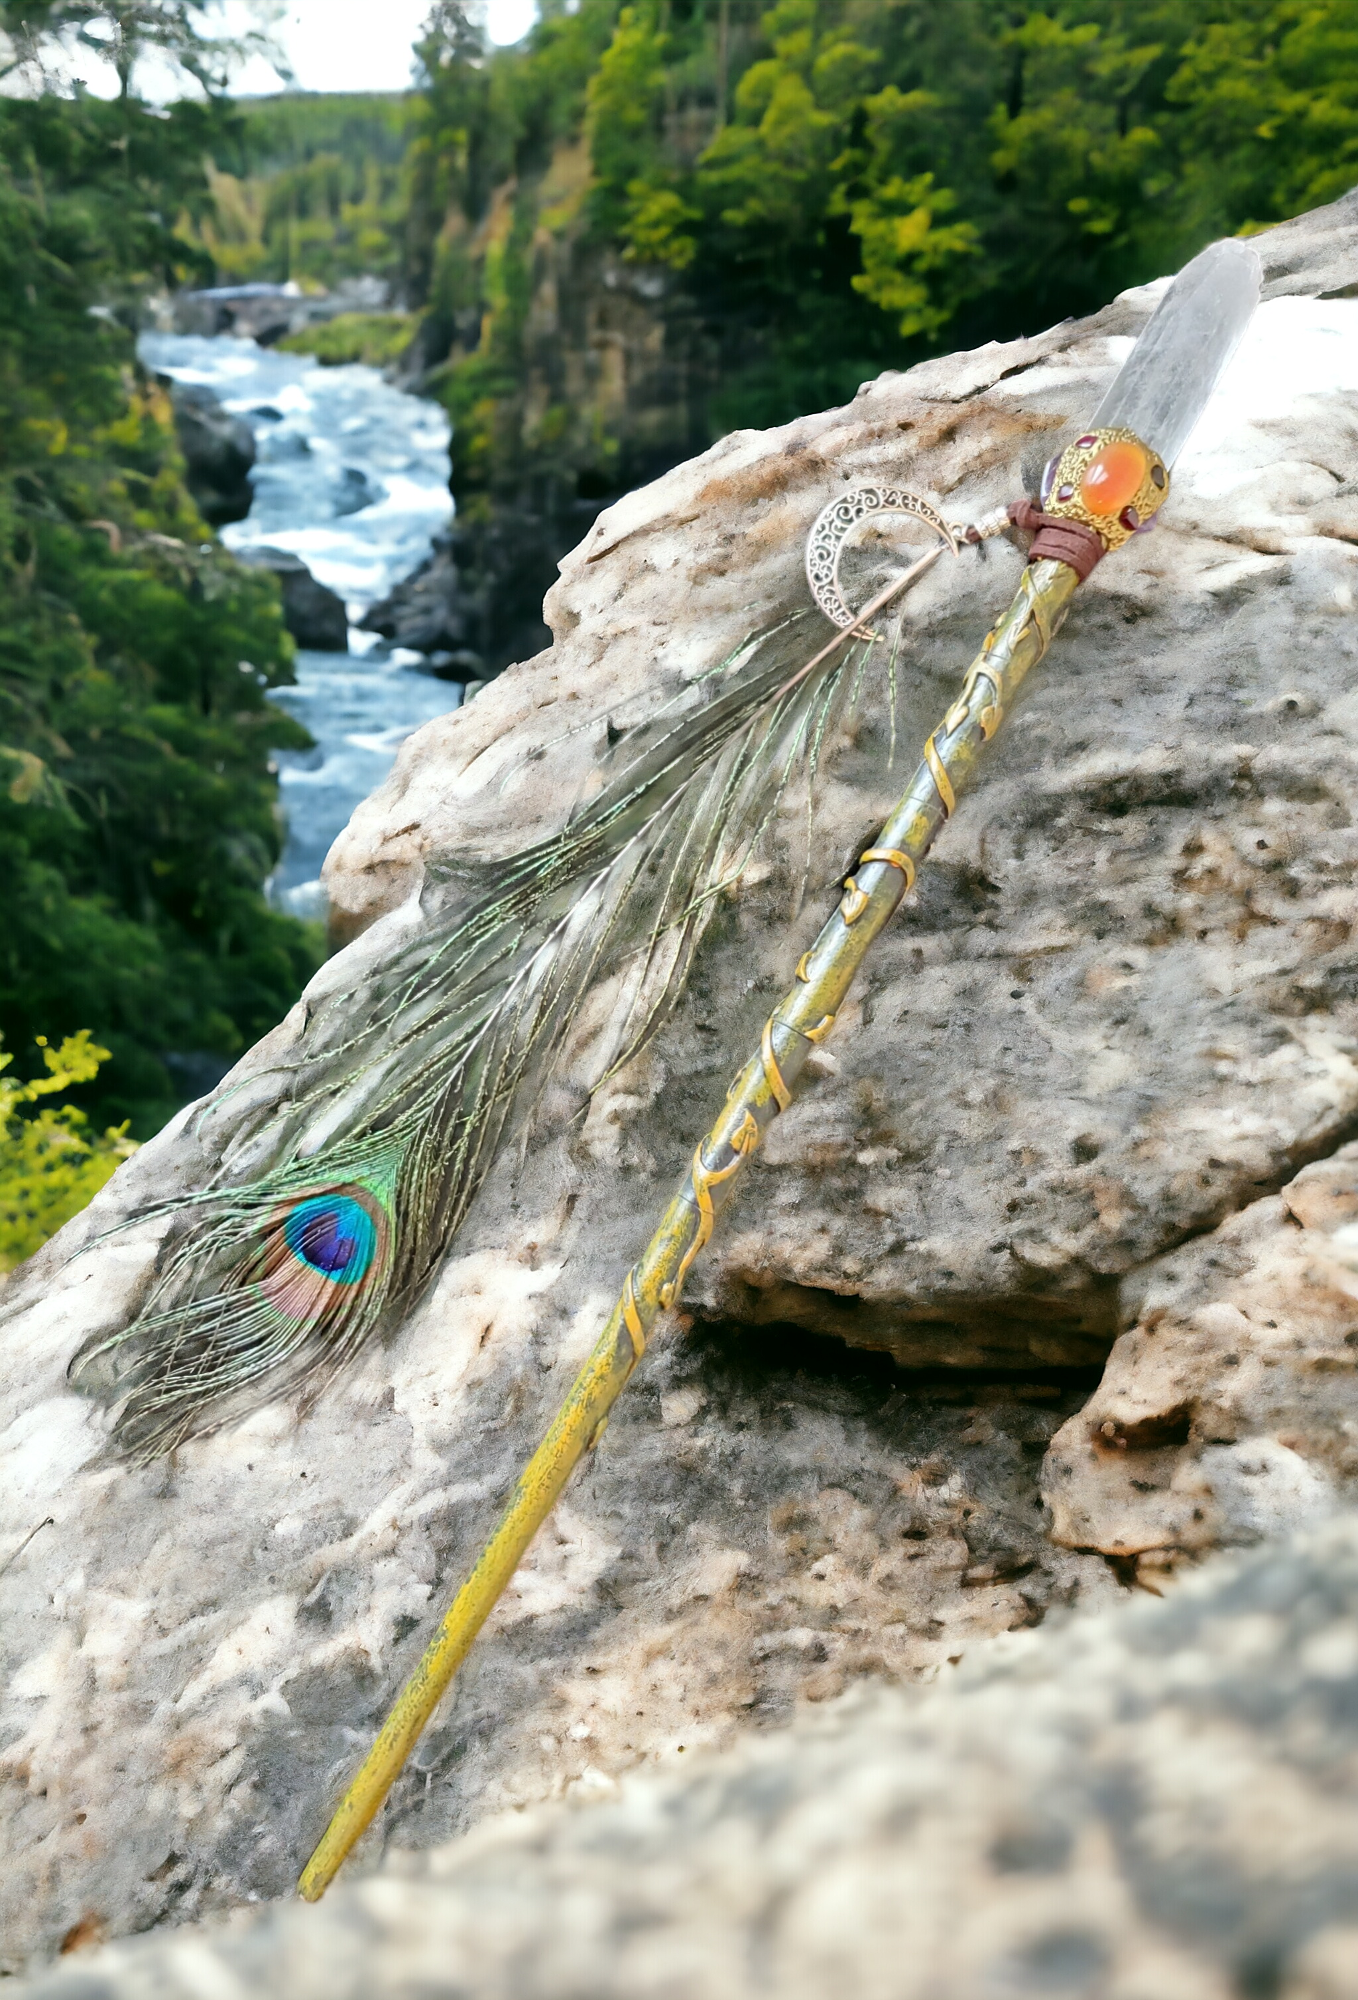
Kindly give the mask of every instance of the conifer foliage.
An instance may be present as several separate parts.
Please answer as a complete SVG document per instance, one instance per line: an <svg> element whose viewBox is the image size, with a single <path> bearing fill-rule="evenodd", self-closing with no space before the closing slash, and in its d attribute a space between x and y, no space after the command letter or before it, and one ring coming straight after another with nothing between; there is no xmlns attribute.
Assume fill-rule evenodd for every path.
<svg viewBox="0 0 1358 2000"><path fill-rule="evenodd" d="M77 1080L100 1125L131 1119L134 1136L147 1136L184 1099L197 1062L230 1060L284 1013L318 955L313 937L267 906L260 889L281 845L272 749L308 740L265 696L269 686L290 680L292 653L272 579L240 568L210 538L185 491L167 396L136 364L131 328L140 298L211 272L178 225L211 202L203 164L233 115L212 98L152 112L128 90L110 102L52 91L0 100L0 881L0 1030L19 1076L43 1069L34 1044L88 1031L111 1058ZM47 8L0 7L16 48Z"/></svg>

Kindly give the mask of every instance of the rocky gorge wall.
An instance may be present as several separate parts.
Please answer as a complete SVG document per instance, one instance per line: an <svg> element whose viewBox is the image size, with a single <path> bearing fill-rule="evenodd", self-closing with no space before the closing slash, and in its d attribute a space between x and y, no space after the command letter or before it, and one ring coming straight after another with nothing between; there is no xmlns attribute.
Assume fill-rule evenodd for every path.
<svg viewBox="0 0 1358 2000"><path fill-rule="evenodd" d="M721 371L718 342L671 270L628 262L590 239L580 224L591 171L585 143L558 145L547 171L528 186L503 185L475 230L452 216L453 249L471 287L493 294L482 308L428 312L407 364L407 378L446 403L454 423L452 487L458 513L429 561L365 618L367 628L424 653L452 652L475 679L488 678L549 642L539 611L562 557L580 541L606 504L701 450L712 436L708 403Z"/></svg>
<svg viewBox="0 0 1358 2000"><path fill-rule="evenodd" d="M618 1957L634 1992L830 1991L862 1945L865 1991L894 1991L905 1936L940 1993L988 1991L946 1911L973 1907L1034 1990L1138 1995L1240 1991L1348 1992L1325 1968L1353 1815L1341 1775L1297 1775L1288 1731L1319 1685L1351 1690L1358 1652L1347 1585L1295 1626L1265 1555L1251 1583L1170 1581L1186 1562L1310 1526L1297 1589L1345 1576L1356 1458L1358 997L1353 968L1358 551L1357 206L1353 199L1260 238L1269 289L1238 391L1182 464L1162 525L1099 568L835 1031L811 1084L779 1125L602 1444L555 1513L358 1860L436 1844L495 1814L561 1798L590 1812L488 1828L429 1878L470 1884L439 1905L467 1939L494 1877L590 1898L584 1934L608 1950L664 1879L678 1916L650 1959ZM767 854L710 931L684 1003L648 1053L588 1099L616 994L600 993L524 1148L500 1161L420 1310L307 1411L277 1406L146 1471L106 1456L107 1413L71 1392L63 1371L82 1338L122 1323L149 1282L164 1224L113 1225L200 1182L266 1097L299 1011L202 1106L148 1145L4 1294L4 1389L5 1949L15 1972L59 1948L285 1894L363 1746L596 1332L622 1276L859 848L1021 569L1009 543L932 576L912 605L894 772L880 704L827 745L809 876L804 801L790 797ZM1134 292L1089 321L878 379L845 408L728 440L603 513L547 597L554 644L415 737L330 855L328 889L356 936L311 989L344 991L409 923L448 860L492 862L565 818L613 725L650 711L753 627L801 602L804 534L827 497L873 478L907 482L968 519L1015 495L1095 404L1154 300ZM1039 1754L1006 1792L1004 1742L1087 1743L1080 1647L1183 1660L1105 1683L1144 1793L1172 1801L1156 1825L1166 1882L1210 1807L1179 1747L1200 1727L1166 1689L1230 1650L1236 1611L1257 1637L1258 1685L1282 1690L1268 1715L1237 1673L1215 1748L1232 1771L1272 1770L1297 1828L1267 1986L1241 1987L1252 1938L1205 1946L1117 1845L1127 1820L1072 1810L1044 1847ZM888 1892L954 1792L976 1855L932 1931ZM335 1915L336 1936L447 1938L394 1860ZM615 1977L530 1945L502 1972L490 1953L432 1990L576 1994ZM832 1848L852 1856L857 1824L885 1827L882 1889L818 1903L819 1957L792 1920ZM911 1685L979 1673L998 1634L1043 1625L971 1752L969 1694ZM1043 1941L1076 1893L1146 1945ZM1175 1592L1158 1627L1119 1625L1130 1582ZM760 1850L803 1796L800 1759L825 1832ZM692 1827L689 1863L640 1844L639 1822ZM716 1877L750 1887L741 1914L712 1923ZM1275 1662L1316 1638L1310 1682L1284 1685ZM1265 1863L1217 1868L1243 1908ZM890 1707L863 1722L854 1684L886 1680ZM267 1925L248 1952L306 1950ZM857 582L893 557L869 545Z"/></svg>

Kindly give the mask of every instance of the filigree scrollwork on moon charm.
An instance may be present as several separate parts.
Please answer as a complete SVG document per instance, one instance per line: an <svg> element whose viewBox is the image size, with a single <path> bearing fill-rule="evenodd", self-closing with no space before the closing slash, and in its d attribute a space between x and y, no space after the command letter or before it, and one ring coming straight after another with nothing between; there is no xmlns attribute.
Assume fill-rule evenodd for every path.
<svg viewBox="0 0 1358 2000"><path fill-rule="evenodd" d="M844 601L838 578L839 558L846 539L868 517L882 513L908 514L931 528L954 555L959 553L959 539L963 531L947 523L932 505L913 492L886 486L871 486L851 490L830 501L818 516L808 538L805 564L808 583L817 606L840 629L854 625L857 616Z"/></svg>

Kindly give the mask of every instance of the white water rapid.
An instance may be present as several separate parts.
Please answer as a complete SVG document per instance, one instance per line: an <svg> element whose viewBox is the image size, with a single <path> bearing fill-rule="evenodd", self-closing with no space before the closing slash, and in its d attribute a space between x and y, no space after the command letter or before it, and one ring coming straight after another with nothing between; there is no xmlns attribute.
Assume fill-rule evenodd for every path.
<svg viewBox="0 0 1358 2000"><path fill-rule="evenodd" d="M306 357L279 353L242 338L146 334L138 345L145 366L181 382L205 385L250 426L255 438L254 500L247 518L222 529L222 541L236 551L266 545L299 555L319 581L341 595L353 622L420 564L451 513L447 418L438 405L390 386L377 371L363 366L323 367ZM320 869L327 850L358 804L385 776L403 739L425 721L459 705L461 688L413 670L419 656L351 628L349 653L297 652L297 684L273 697L307 726L317 747L307 752L278 753L288 840L268 890L276 905L302 917L324 914Z"/></svg>

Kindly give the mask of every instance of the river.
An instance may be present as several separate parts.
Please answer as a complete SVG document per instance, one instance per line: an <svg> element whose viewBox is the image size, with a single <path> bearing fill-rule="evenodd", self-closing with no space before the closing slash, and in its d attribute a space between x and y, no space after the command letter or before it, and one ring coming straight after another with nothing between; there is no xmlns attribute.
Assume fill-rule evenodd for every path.
<svg viewBox="0 0 1358 2000"><path fill-rule="evenodd" d="M144 364L165 375L212 389L227 410L247 421L255 437L254 500L247 518L222 529L222 541L233 550L270 545L294 553L346 602L351 624L420 564L451 514L447 417L438 404L393 388L376 370L362 366L322 367L307 357L280 353L239 337L145 334L138 345ZM400 744L419 725L459 705L461 688L414 670L420 657L352 628L348 654L298 650L296 687L278 690L273 698L306 725L315 742L313 751L278 753L287 844L267 891L277 907L308 918L325 913L320 871L326 852L358 803L386 776Z"/></svg>

